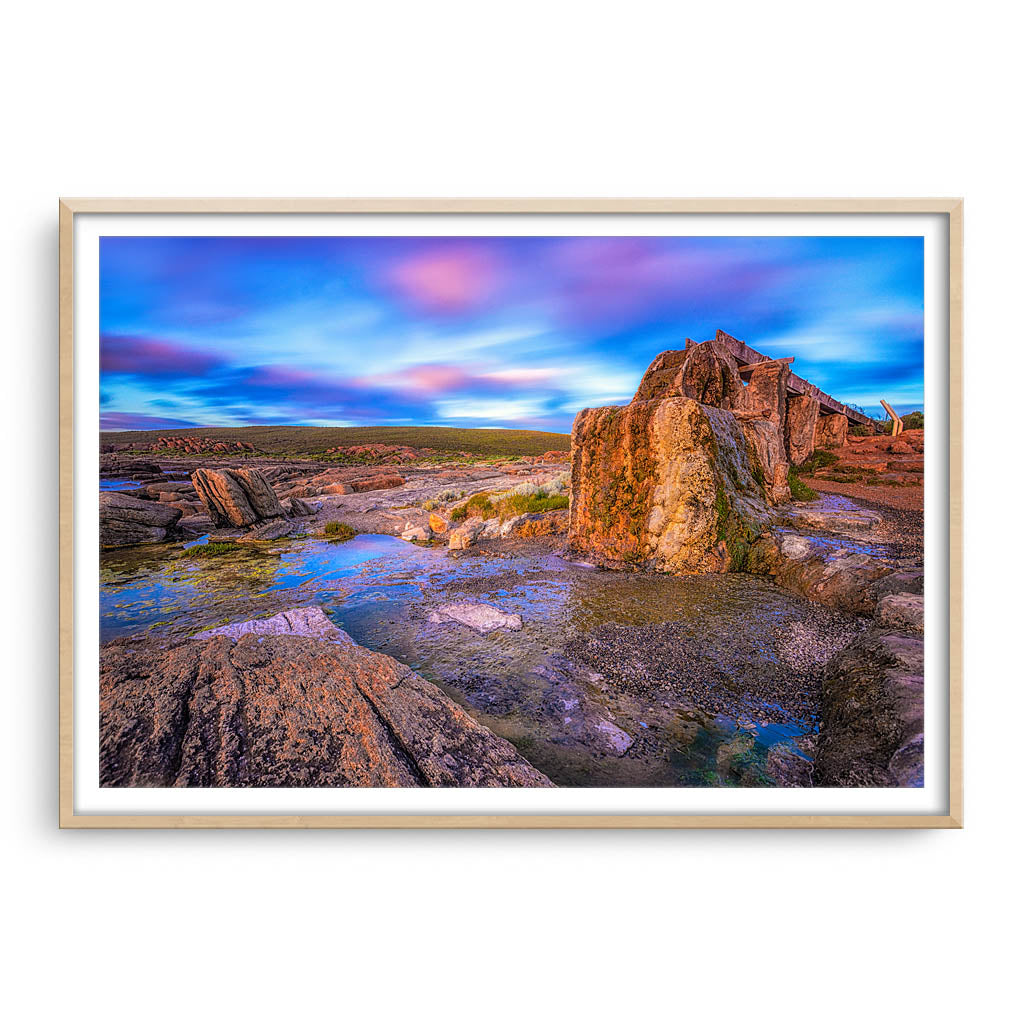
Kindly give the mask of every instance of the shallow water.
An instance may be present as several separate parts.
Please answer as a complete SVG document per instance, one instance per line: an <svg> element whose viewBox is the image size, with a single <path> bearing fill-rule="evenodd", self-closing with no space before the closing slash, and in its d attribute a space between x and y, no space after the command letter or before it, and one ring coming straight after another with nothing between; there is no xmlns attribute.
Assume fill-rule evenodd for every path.
<svg viewBox="0 0 1024 1024"><path fill-rule="evenodd" d="M764 763L773 744L804 758L817 713L809 699L775 701L788 683L809 692L814 668L792 663L790 636L816 614L806 603L757 578L737 574L676 578L652 574L606 572L573 565L556 555L451 557L444 549L419 547L389 536L362 535L346 543L301 539L205 560L173 545L105 552L102 563L101 640L138 633L187 635L220 623L263 616L298 605L318 604L361 645L396 657L442 687L560 785L771 785ZM523 616L523 630L481 635L459 624L430 622L430 612L440 604L461 600L486 602Z"/></svg>

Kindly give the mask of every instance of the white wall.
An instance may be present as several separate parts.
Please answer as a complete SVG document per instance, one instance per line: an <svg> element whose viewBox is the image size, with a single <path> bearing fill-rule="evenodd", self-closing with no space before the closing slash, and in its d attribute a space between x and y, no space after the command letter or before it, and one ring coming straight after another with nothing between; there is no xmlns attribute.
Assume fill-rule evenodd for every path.
<svg viewBox="0 0 1024 1024"><path fill-rule="evenodd" d="M6 819L4 1002L25 1001L12 1019L201 1020L306 1018L387 1020L914 1019L994 1018L1009 985L1019 913L1017 828L1021 669L1006 640L1018 623L1019 462L1004 451L1017 419L1014 376L997 362L1021 341L1020 60L1012 7L991 3L642 3L211 3L34 3L7 10L3 60L3 253L0 334L5 350L7 573L2 773ZM967 829L956 834L61 834L56 831L56 199L60 195L965 195L967 199L968 506Z"/></svg>

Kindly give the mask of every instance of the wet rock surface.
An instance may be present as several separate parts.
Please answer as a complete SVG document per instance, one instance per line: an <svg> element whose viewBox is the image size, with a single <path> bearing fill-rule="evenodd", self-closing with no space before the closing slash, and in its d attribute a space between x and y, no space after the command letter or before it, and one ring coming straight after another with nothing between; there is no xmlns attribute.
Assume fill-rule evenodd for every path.
<svg viewBox="0 0 1024 1024"><path fill-rule="evenodd" d="M923 641L917 638L872 630L835 656L826 668L822 696L822 721L813 773L815 786L862 787L922 786L924 782L923 738L924 720L923 680L924 660Z"/></svg>
<svg viewBox="0 0 1024 1024"><path fill-rule="evenodd" d="M100 682L101 786L546 786L551 784L507 743L473 720L435 686L392 658L360 648L316 611L299 610L249 629L245 623L229 635L216 635L173 643L133 638L111 643L102 650Z"/></svg>

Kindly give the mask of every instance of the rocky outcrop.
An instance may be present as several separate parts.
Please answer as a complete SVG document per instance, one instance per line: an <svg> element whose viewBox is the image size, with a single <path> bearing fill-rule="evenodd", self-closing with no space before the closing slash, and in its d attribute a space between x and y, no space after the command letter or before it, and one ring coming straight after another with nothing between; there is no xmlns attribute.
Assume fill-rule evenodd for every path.
<svg viewBox="0 0 1024 1024"><path fill-rule="evenodd" d="M790 462L797 466L803 465L813 452L815 436L819 413L819 403L814 397L806 395L788 396L786 409L785 432L787 454Z"/></svg>
<svg viewBox="0 0 1024 1024"><path fill-rule="evenodd" d="M249 527L263 519L285 516L285 510L265 477L258 469L197 469L191 476L192 483L215 525L221 527Z"/></svg>
<svg viewBox="0 0 1024 1024"><path fill-rule="evenodd" d="M816 786L851 787L919 787L924 785L924 730L923 641L916 638L872 631L862 636L828 662L822 689L822 719L812 777Z"/></svg>
<svg viewBox="0 0 1024 1024"><path fill-rule="evenodd" d="M134 637L115 641L102 648L100 676L100 781L102 786L191 786L238 787L397 786L487 787L550 786L550 781L526 762L511 745L478 724L438 688L392 658L358 646L317 609L298 609L257 622L236 624L181 642Z"/></svg>
<svg viewBox="0 0 1024 1024"><path fill-rule="evenodd" d="M844 447L847 440L849 424L847 418L840 414L834 414L819 417L816 427L814 443L814 447L828 449Z"/></svg>
<svg viewBox="0 0 1024 1024"><path fill-rule="evenodd" d="M182 511L164 503L132 497L121 492L108 491L99 493L99 514L100 546L106 548L115 548L147 543L156 543L166 540L169 530L182 518Z"/></svg>
<svg viewBox="0 0 1024 1024"><path fill-rule="evenodd" d="M644 374L633 401L638 402L680 397L690 398L702 404L732 409L743 401L744 386L739 374L736 361L725 347L714 341L708 341L697 345L688 342L686 350L665 351L659 355Z"/></svg>
<svg viewBox="0 0 1024 1024"><path fill-rule="evenodd" d="M594 563L610 567L643 567L682 572L720 571L743 568L750 546L770 521L763 487L756 477L744 431L731 413L683 397L641 402L622 407L582 410L575 419L572 437L572 477L568 549Z"/></svg>

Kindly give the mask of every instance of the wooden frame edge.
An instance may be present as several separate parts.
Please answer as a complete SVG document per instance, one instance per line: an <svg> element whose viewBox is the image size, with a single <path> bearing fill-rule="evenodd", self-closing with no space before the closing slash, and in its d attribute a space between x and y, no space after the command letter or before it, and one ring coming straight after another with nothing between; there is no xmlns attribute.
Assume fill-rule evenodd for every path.
<svg viewBox="0 0 1024 1024"><path fill-rule="evenodd" d="M363 829L692 829L963 829L963 561L963 198L621 198L278 198L70 198L59 199L59 548L59 827L63 829L208 829L212 828ZM108 815L75 813L73 783L73 606L74 283L74 215L81 213L194 213L198 214L313 213L925 213L948 214L950 501L949 576L949 814L912 815L306 815Z"/></svg>

